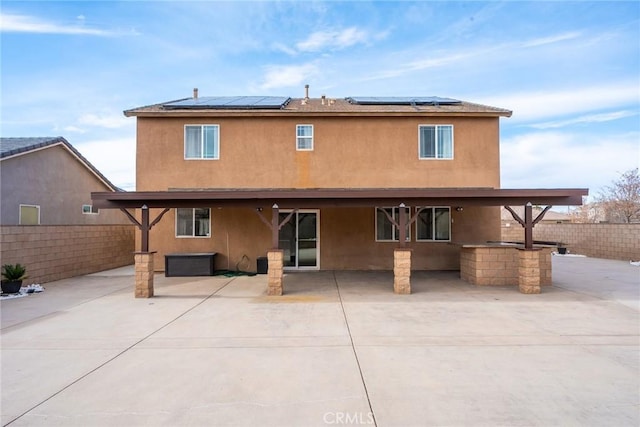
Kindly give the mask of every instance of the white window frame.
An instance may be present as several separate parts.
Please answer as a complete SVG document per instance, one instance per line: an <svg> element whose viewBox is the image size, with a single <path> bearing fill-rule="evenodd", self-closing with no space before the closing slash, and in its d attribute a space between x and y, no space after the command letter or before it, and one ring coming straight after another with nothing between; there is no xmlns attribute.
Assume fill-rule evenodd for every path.
<svg viewBox="0 0 640 427"><path fill-rule="evenodd" d="M23 204L19 204L19 225L26 225L22 223L22 208L25 207L36 208L37 210L38 217L37 222L37 224L26 224L27 225L40 225L41 223L41 210L39 205Z"/></svg>
<svg viewBox="0 0 640 427"><path fill-rule="evenodd" d="M313 151L314 149L314 126L311 124L297 124L296 127L296 150L299 151ZM298 136L298 131L300 127L310 127L311 131L311 135L309 136ZM311 144L310 148L302 148L300 147L300 143L301 139L307 139L310 138L311 140Z"/></svg>
<svg viewBox="0 0 640 427"><path fill-rule="evenodd" d="M283 267L285 271L311 271L320 270L320 262L321 258L320 253L321 250L320 245L320 209L300 209L292 216L297 223L298 219L298 214L303 213L316 213L316 266L285 266ZM299 242L296 240L296 249L298 253L296 253L296 264L299 263ZM292 210L280 210L279 213L288 214L292 212ZM299 230L296 224L296 234L295 239L298 240Z"/></svg>
<svg viewBox="0 0 640 427"><path fill-rule="evenodd" d="M421 239L418 230L420 220L419 216L416 216L415 227L416 238L416 242L429 242L433 243L450 242L452 233L452 225L451 206L423 206L421 207L416 207L416 212L420 210L424 211L429 209L432 210L433 216L432 215L433 221L431 225L432 229L432 235L435 237L431 239ZM448 209L449 225L449 232L448 239L435 239L436 234L435 225L435 209Z"/></svg>
<svg viewBox="0 0 640 427"><path fill-rule="evenodd" d="M419 124L418 127L418 156L419 160L453 160L455 156L454 153L455 153L454 126L453 124ZM421 129L424 127L435 127L435 134L436 138L435 143L435 157L423 157L421 154ZM438 157L438 127L451 127L451 157Z"/></svg>
<svg viewBox="0 0 640 427"><path fill-rule="evenodd" d="M188 239L193 238L198 239L207 238L211 238L212 234L211 225L212 220L211 215L212 217L212 212L211 208L174 208L175 218L175 237L180 239L184 238ZM209 212L209 220L208 227L209 233L204 236L199 236L195 235L195 209L207 209ZM192 235L178 235L178 219L179 217L178 213L178 209L191 209L192 213L191 222L192 220Z"/></svg>
<svg viewBox="0 0 640 427"><path fill-rule="evenodd" d="M88 215L95 215L99 214L99 209L94 209L93 205L88 204L84 204L83 206L82 204L82 213ZM85 208L89 208L87 209L85 211Z"/></svg>
<svg viewBox="0 0 640 427"><path fill-rule="evenodd" d="M184 137L183 150L184 160L220 160L220 124L184 124ZM201 153L202 153L200 157L187 157L187 127L201 127ZM216 135L217 147L214 146L214 157L204 157L204 145L205 141L204 137L205 135L204 128L207 127L214 127L216 130Z"/></svg>
<svg viewBox="0 0 640 427"><path fill-rule="evenodd" d="M374 226L375 242L399 242L399 230L391 223L392 231L392 239L379 239L377 231L378 231L378 209L392 209L391 215L393 219L397 222L399 222L399 206L386 206L382 207L376 207L374 211ZM407 227L406 243L411 241L411 227ZM404 207L407 211L407 225L411 215L411 207Z"/></svg>

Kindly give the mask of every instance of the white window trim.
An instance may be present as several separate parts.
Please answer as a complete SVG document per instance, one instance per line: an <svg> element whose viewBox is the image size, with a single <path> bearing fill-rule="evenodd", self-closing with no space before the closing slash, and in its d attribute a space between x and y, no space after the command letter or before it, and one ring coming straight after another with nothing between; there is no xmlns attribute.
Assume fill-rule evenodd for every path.
<svg viewBox="0 0 640 427"><path fill-rule="evenodd" d="M419 160L434 161L432 160L443 161L447 161L454 160L455 156L455 140L454 136L455 132L455 128L453 124L448 124L419 124L418 127L418 142L417 140L418 158ZM451 135L451 152L452 154L450 158L441 158L437 157L437 138L436 141L436 157L422 157L420 151L420 131L421 127L436 127L436 139L438 134L437 127L442 126L450 126L452 130Z"/></svg>
<svg viewBox="0 0 640 427"><path fill-rule="evenodd" d="M201 236L191 235L190 236L184 235L178 235L177 230L178 219L178 215L177 210L179 209L175 207L174 212L175 219L174 224L174 228L175 238L182 239L210 239L213 233L211 228L212 216L212 208L198 208L201 209L209 209L209 234L205 236ZM194 233L195 231L195 208L186 208L192 210L192 219L194 227Z"/></svg>
<svg viewBox="0 0 640 427"><path fill-rule="evenodd" d="M207 161L218 160L220 159L221 145L221 126L218 124L205 124L189 123L184 125L183 136L183 154L184 160L193 161ZM215 126L217 129L217 139L218 143L217 156L209 158L201 157L186 157L186 142L187 135L186 128L189 126L198 126L202 128L206 126ZM204 137L204 132L202 132L202 136ZM201 144L205 143L201 140ZM202 151L204 154L204 149Z"/></svg>
<svg viewBox="0 0 640 427"><path fill-rule="evenodd" d="M99 213L99 209L95 211L93 209L93 205L87 204L83 204L82 207L82 213L86 215L98 215ZM84 208L86 207L89 207L89 212L85 212Z"/></svg>
<svg viewBox="0 0 640 427"><path fill-rule="evenodd" d="M399 236L396 238L391 240L385 239L378 239L377 231L378 227L377 228L378 214L377 216L378 209L399 209L399 206L382 206L380 207L375 207L374 214L374 229L375 241L383 243L390 242L399 242ZM412 237L411 232L412 227L408 226L407 231L406 242L411 242ZM404 208L408 210L407 223L410 219L412 214L412 208L408 206ZM395 236L400 231L395 228L392 224L393 235ZM397 221L400 220L393 215L392 214L392 218ZM396 211L392 211L393 214Z"/></svg>
<svg viewBox="0 0 640 427"><path fill-rule="evenodd" d="M419 239L418 226L419 219L416 215L415 228L416 238L416 242L427 243L444 243L451 242L452 230L452 225L451 206L421 206L416 208L416 212L421 209L424 210L429 209L433 210L437 208L447 208L449 211L449 239L445 240L427 239ZM435 230L431 230L434 231L434 237L435 235Z"/></svg>
<svg viewBox="0 0 640 427"><path fill-rule="evenodd" d="M313 124L297 124L296 127L296 151L313 151L314 149L314 135L315 133ZM299 142L299 138L309 138L309 136L299 137L298 134L298 128L302 126L307 126L311 127L311 148L300 148Z"/></svg>
<svg viewBox="0 0 640 427"><path fill-rule="evenodd" d="M38 221L36 225L40 225L41 223L41 213L40 205L23 204L19 204L19 225L23 225L22 222L22 207L28 207L37 208L38 216ZM30 225L32 224L27 224Z"/></svg>

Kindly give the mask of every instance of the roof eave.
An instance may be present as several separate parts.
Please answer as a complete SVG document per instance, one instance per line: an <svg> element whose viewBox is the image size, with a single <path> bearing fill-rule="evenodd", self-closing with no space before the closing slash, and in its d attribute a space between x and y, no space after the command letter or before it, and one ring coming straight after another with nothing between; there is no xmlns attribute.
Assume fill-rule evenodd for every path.
<svg viewBox="0 0 640 427"><path fill-rule="evenodd" d="M152 118L165 117L261 117L294 117L298 116L313 117L420 117L425 116L438 117L512 117L512 112L507 110L491 112L437 111L330 111L273 110L221 110L201 109L150 111L141 111L136 109L124 111L125 117L148 117Z"/></svg>

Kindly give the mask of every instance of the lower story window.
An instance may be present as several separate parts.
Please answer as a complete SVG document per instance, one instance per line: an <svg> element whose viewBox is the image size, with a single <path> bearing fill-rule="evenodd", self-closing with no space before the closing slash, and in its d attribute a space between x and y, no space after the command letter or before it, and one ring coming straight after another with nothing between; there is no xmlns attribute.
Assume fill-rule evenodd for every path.
<svg viewBox="0 0 640 427"><path fill-rule="evenodd" d="M36 205L19 205L19 225L40 225L40 206Z"/></svg>
<svg viewBox="0 0 640 427"><path fill-rule="evenodd" d="M210 208L177 208L176 217L176 237L210 237Z"/></svg>
<svg viewBox="0 0 640 427"><path fill-rule="evenodd" d="M389 219L390 216L396 223L399 223L399 207L381 207L376 209L376 241L399 241L399 231ZM410 217L410 208L405 208L407 223ZM411 241L410 231L408 228L406 235L406 241Z"/></svg>
<svg viewBox="0 0 640 427"><path fill-rule="evenodd" d="M97 214L99 213L99 209L95 208L91 205L82 205L82 213L85 214Z"/></svg>
<svg viewBox="0 0 640 427"><path fill-rule="evenodd" d="M450 207L424 207L419 213L416 222L417 241L448 241L451 239L450 214Z"/></svg>

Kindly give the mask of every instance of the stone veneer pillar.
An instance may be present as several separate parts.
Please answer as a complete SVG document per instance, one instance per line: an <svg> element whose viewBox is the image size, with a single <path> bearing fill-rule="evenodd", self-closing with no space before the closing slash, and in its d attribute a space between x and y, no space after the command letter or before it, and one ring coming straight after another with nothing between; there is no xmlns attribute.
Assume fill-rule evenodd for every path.
<svg viewBox="0 0 640 427"><path fill-rule="evenodd" d="M283 278L284 250L272 249L267 252L268 266L268 282L267 295L274 296L279 296L283 294Z"/></svg>
<svg viewBox="0 0 640 427"><path fill-rule="evenodd" d="M153 297L154 293L154 256L155 252L134 252L135 268L135 298L146 298Z"/></svg>
<svg viewBox="0 0 640 427"><path fill-rule="evenodd" d="M541 292L540 287L541 282L540 273L540 257L541 251L538 249L519 249L518 278L519 292L526 294L537 294Z"/></svg>
<svg viewBox="0 0 640 427"><path fill-rule="evenodd" d="M410 294L411 292L410 278L411 274L411 249L404 249L398 248L394 250L394 293L399 294Z"/></svg>

